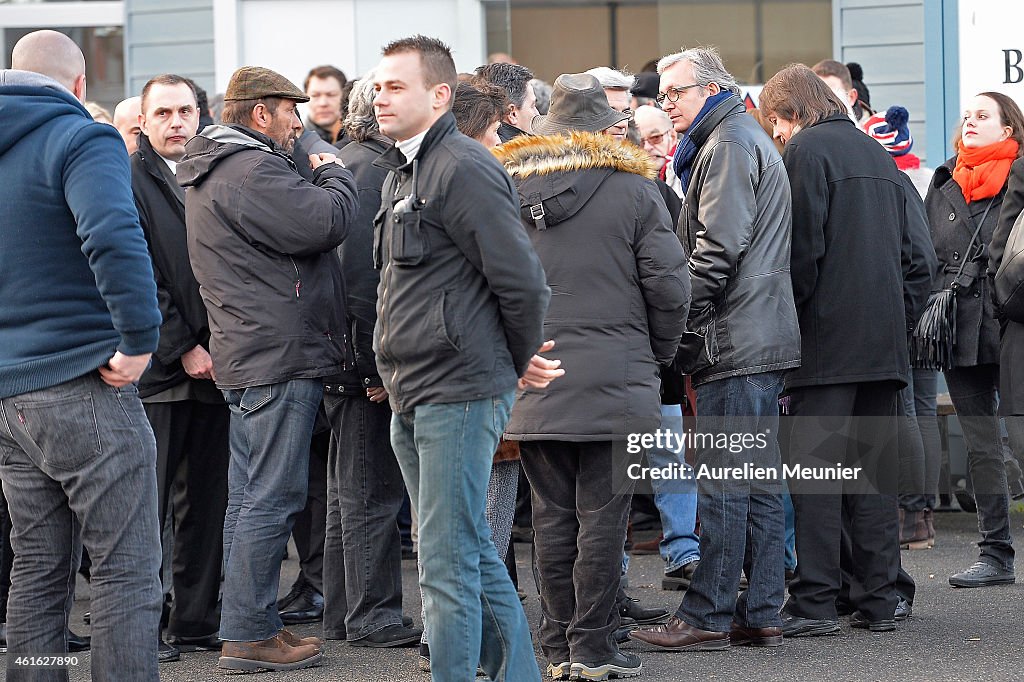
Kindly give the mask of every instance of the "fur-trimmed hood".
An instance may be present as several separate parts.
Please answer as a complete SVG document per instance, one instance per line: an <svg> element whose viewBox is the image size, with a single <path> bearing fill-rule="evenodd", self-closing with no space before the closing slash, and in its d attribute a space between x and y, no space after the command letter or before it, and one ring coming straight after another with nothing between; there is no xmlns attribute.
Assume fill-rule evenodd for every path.
<svg viewBox="0 0 1024 682"><path fill-rule="evenodd" d="M491 150L511 175L519 193L521 214L526 224L542 230L566 221L581 212L593 200L606 200L595 196L606 180L618 173L640 176L633 181L639 183L657 178L657 167L644 150L605 135L585 132L572 132L566 135L519 137ZM621 196L609 196L607 208L614 213L614 206L622 200ZM603 210L594 210L594 217L603 215Z"/></svg>
<svg viewBox="0 0 1024 682"><path fill-rule="evenodd" d="M551 173L592 169L607 169L632 173L654 180L657 176L657 165L643 149L631 144L621 142L614 137L598 133L573 131L567 135L523 136L513 139L493 149L493 153L513 177L526 178L534 174L543 175Z"/></svg>

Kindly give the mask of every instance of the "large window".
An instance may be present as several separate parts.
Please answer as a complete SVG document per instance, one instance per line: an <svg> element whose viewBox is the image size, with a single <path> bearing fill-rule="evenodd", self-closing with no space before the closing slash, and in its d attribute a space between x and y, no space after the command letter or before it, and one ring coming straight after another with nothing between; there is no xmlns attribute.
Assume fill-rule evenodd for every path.
<svg viewBox="0 0 1024 682"><path fill-rule="evenodd" d="M602 64L638 72L652 60L685 46L714 45L720 48L727 67L742 83L762 83L784 65L797 61L810 64L832 56L832 0L619 0L486 0L488 53L506 52L549 82L562 72L577 72Z"/></svg>

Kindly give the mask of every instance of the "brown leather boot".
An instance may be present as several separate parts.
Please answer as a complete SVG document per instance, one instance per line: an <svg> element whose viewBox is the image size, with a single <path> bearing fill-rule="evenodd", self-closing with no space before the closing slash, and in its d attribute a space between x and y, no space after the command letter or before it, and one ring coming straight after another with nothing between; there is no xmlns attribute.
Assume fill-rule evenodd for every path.
<svg viewBox="0 0 1024 682"><path fill-rule="evenodd" d="M279 633L286 643L293 647L308 645L314 645L318 650L323 648L324 640L318 637L312 636L302 638L285 628Z"/></svg>
<svg viewBox="0 0 1024 682"><path fill-rule="evenodd" d="M928 533L924 511L908 512L900 509L900 549L920 550L929 548L928 541Z"/></svg>
<svg viewBox="0 0 1024 682"><path fill-rule="evenodd" d="M243 642L224 641L217 668L228 671L243 672L253 672L262 670L283 671L300 669L315 666L320 662L322 655L319 649L312 645L290 646L280 632L273 637L263 641Z"/></svg>
<svg viewBox="0 0 1024 682"><path fill-rule="evenodd" d="M924 515L924 518L927 530L928 543L927 544L928 548L934 548L935 542L934 513L932 509L927 508L923 511Z"/></svg>

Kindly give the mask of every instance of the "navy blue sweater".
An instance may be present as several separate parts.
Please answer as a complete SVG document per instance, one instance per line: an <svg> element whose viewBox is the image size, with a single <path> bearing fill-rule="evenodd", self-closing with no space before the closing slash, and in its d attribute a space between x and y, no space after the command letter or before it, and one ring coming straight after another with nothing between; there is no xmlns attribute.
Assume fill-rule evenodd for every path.
<svg viewBox="0 0 1024 682"><path fill-rule="evenodd" d="M129 163L124 144L115 128L94 121L72 94L47 78L26 71L0 70L0 226L0 398L57 385L86 374L105 364L117 349L128 356L155 351L161 321L152 266L132 196Z"/></svg>

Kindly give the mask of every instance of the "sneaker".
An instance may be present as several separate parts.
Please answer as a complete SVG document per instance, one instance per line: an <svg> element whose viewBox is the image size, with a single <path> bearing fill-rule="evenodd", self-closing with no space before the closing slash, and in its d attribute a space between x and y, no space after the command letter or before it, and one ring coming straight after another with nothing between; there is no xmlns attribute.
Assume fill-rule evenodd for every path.
<svg viewBox="0 0 1024 682"><path fill-rule="evenodd" d="M630 653L617 652L614 656L602 662L590 664L575 662L571 663L570 680L598 681L636 677L641 676L642 664L638 656Z"/></svg>
<svg viewBox="0 0 1024 682"><path fill-rule="evenodd" d="M1015 575L1013 569L1007 570L979 560L967 569L950 577L949 584L955 587L980 587L994 585L1015 583Z"/></svg>
<svg viewBox="0 0 1024 682"><path fill-rule="evenodd" d="M266 640L251 642L224 642L218 664L220 670L235 672L253 672L265 670L278 671L288 671L317 666L323 657L321 651L312 645L290 646L280 634Z"/></svg>
<svg viewBox="0 0 1024 682"><path fill-rule="evenodd" d="M548 664L546 670L547 675L553 680L566 680L570 679L571 668L571 664L568 660L557 664L551 663Z"/></svg>
<svg viewBox="0 0 1024 682"><path fill-rule="evenodd" d="M662 590L687 590L689 587L696 568L700 561L698 560L686 564L671 571L665 573L662 583Z"/></svg>

